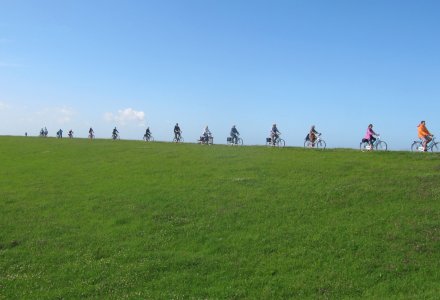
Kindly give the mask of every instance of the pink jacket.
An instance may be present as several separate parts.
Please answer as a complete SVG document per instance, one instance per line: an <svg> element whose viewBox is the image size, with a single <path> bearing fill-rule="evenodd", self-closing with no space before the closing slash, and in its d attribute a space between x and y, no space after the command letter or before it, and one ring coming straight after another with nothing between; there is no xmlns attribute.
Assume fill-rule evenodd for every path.
<svg viewBox="0 0 440 300"><path fill-rule="evenodd" d="M373 129L369 127L368 126L367 131L365 137L365 139L369 139L367 140L371 139L372 136L377 134L373 131Z"/></svg>

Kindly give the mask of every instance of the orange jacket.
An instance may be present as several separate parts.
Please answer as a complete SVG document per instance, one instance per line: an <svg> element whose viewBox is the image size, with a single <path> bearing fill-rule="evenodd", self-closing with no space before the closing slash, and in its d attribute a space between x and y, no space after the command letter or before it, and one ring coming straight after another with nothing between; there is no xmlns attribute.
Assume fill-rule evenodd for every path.
<svg viewBox="0 0 440 300"><path fill-rule="evenodd" d="M418 126L418 136L419 138L423 138L428 135L432 135L430 133L424 124L420 123Z"/></svg>

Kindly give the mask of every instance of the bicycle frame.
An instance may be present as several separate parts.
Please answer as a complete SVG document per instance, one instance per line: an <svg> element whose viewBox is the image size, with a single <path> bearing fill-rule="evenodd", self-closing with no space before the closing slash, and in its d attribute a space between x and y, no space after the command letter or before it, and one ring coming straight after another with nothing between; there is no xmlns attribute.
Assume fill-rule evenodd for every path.
<svg viewBox="0 0 440 300"><path fill-rule="evenodd" d="M435 137L433 137L430 142L428 142L426 146L426 150L431 150L434 145L436 144L435 139ZM421 144L421 146L419 146L417 150L423 152L424 150L423 145L423 141L421 138L419 141L415 141L416 144L416 142Z"/></svg>
<svg viewBox="0 0 440 300"><path fill-rule="evenodd" d="M370 144L370 143L365 147L367 151L368 150L374 149L381 140L381 137L379 136L377 136L376 141L375 139L374 143Z"/></svg>

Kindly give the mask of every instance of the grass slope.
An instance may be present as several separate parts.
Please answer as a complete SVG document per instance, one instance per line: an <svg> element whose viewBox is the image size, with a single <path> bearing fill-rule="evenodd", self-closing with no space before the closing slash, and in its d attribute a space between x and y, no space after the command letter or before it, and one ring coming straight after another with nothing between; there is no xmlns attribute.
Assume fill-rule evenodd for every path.
<svg viewBox="0 0 440 300"><path fill-rule="evenodd" d="M317 151L291 148L204 146L192 144L150 143L126 141L0 137L0 299L97 298L101 299L140 298L180 299L185 298L290 298L297 297L320 298L436 298L440 293L440 158L439 154L402 152L364 153L352 150Z"/></svg>

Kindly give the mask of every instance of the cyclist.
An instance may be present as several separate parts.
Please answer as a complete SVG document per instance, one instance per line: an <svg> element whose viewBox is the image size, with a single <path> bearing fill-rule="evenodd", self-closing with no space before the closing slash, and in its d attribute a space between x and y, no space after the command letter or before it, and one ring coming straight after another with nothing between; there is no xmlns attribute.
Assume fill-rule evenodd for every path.
<svg viewBox="0 0 440 300"><path fill-rule="evenodd" d="M174 127L174 133L176 142L180 140L181 136L181 130L178 123L176 123L176 125Z"/></svg>
<svg viewBox="0 0 440 300"><path fill-rule="evenodd" d="M419 125L417 126L418 128L418 137L422 140L423 150L423 151L427 151L426 146L427 148L427 144L431 141L433 136L426 127L425 125L425 121L421 121Z"/></svg>
<svg viewBox="0 0 440 300"><path fill-rule="evenodd" d="M92 128L93 127L90 127L89 132L89 137L91 140L94 136L94 132Z"/></svg>
<svg viewBox="0 0 440 300"><path fill-rule="evenodd" d="M377 139L373 136L378 136L379 134L375 132L374 132L372 124L369 124L364 139L367 140L371 147L371 150L373 150L373 145L376 140Z"/></svg>
<svg viewBox="0 0 440 300"><path fill-rule="evenodd" d="M68 133L69 138L73 138L73 131L71 128Z"/></svg>
<svg viewBox="0 0 440 300"><path fill-rule="evenodd" d="M113 139L116 139L118 135L119 132L116 127L113 129L112 135Z"/></svg>
<svg viewBox="0 0 440 300"><path fill-rule="evenodd" d="M46 127L44 127L44 136L47 137L48 133L48 131Z"/></svg>
<svg viewBox="0 0 440 300"><path fill-rule="evenodd" d="M315 144L314 144L316 140L316 136L320 134L316 131L315 126L316 125L312 125L308 135L306 138L306 140L308 139L312 143L311 145L313 148Z"/></svg>
<svg viewBox="0 0 440 300"><path fill-rule="evenodd" d="M271 135L271 139L272 145L275 145L275 143L279 136L279 134L281 134L281 131L280 133L277 127L276 124L273 124L270 134Z"/></svg>
<svg viewBox="0 0 440 300"><path fill-rule="evenodd" d="M145 137L147 141L151 136L151 133L149 127L147 127L145 134Z"/></svg>
<svg viewBox="0 0 440 300"><path fill-rule="evenodd" d="M234 124L231 129L230 134L232 141L232 143L237 144L238 140L238 136L240 135Z"/></svg>
<svg viewBox="0 0 440 300"><path fill-rule="evenodd" d="M62 138L62 133L63 133L62 129L59 129L58 133L57 131L57 136L58 138Z"/></svg>
<svg viewBox="0 0 440 300"><path fill-rule="evenodd" d="M209 138L211 135L211 133L208 127L209 126L206 126L203 132L201 138L200 136L200 141L203 143L204 142L208 143L209 139Z"/></svg>

